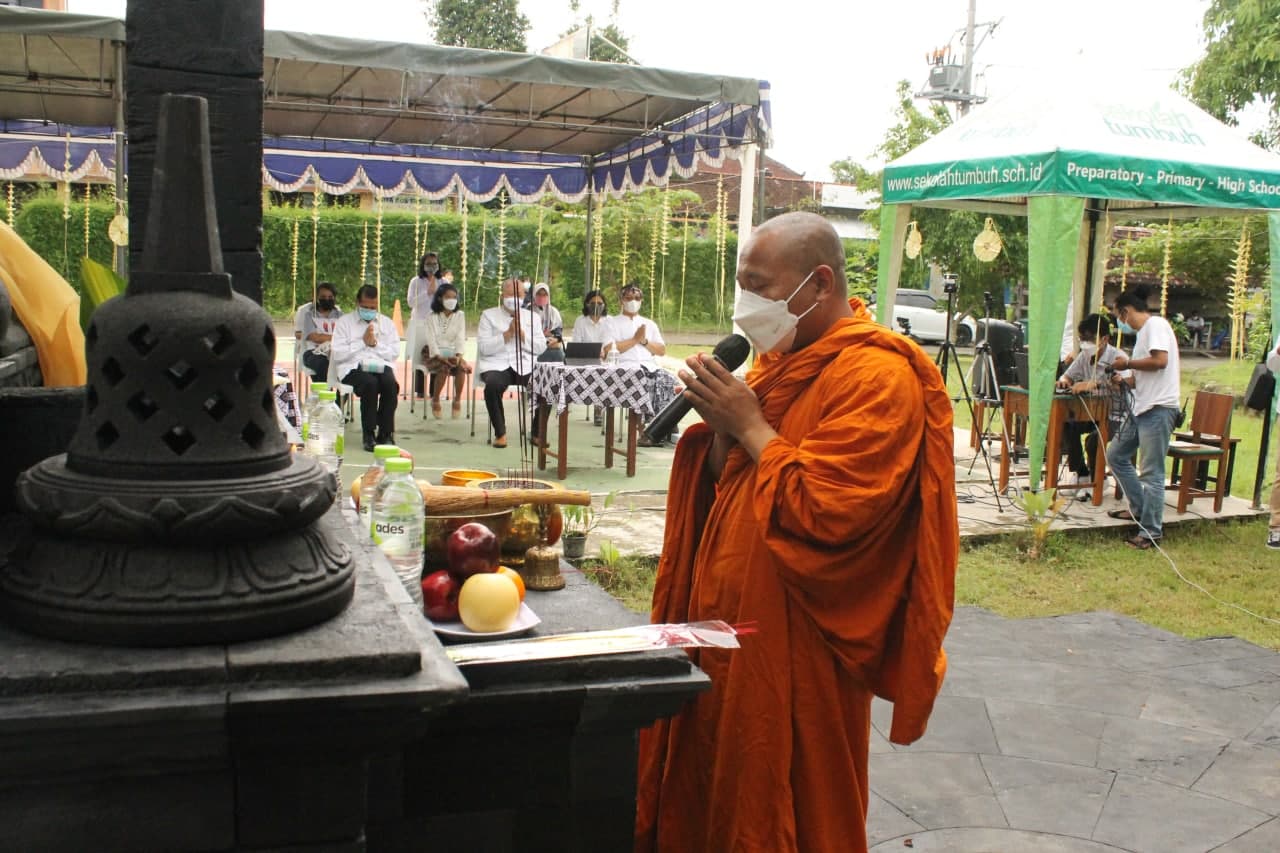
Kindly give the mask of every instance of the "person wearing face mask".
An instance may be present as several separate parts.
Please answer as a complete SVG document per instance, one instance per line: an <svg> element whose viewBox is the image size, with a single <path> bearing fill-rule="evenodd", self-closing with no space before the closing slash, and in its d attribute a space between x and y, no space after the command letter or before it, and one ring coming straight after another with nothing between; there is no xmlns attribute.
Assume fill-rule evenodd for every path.
<svg viewBox="0 0 1280 853"><path fill-rule="evenodd" d="M409 311L408 342L408 353L418 353L424 342L421 337L425 322L432 312L432 305L436 291L441 281L440 265L437 253L429 251L421 256L417 275L410 280L407 290L406 300ZM414 395L421 396L424 392L422 375L414 371ZM420 365L415 357L415 368Z"/></svg>
<svg viewBox="0 0 1280 853"><path fill-rule="evenodd" d="M549 286L539 281L533 288L532 309L541 322L548 347L538 359L544 361L563 361L563 319L560 311L551 304Z"/></svg>
<svg viewBox="0 0 1280 853"><path fill-rule="evenodd" d="M334 373L341 382L352 387L360 402L363 449L371 452L376 444L394 444L394 423L399 391L394 367L399 358L400 339L390 318L378 312L379 300L377 287L365 284L357 292L358 310L341 318L336 325L332 342Z"/></svg>
<svg viewBox="0 0 1280 853"><path fill-rule="evenodd" d="M466 340L466 324L464 312L460 310L457 289L452 285L442 280L436 292L430 314L424 323L424 346L419 354L430 377L431 409L436 418L441 417L440 392L447 377L453 376L454 389L451 413L455 419L461 416L463 389L466 375L472 370L463 357Z"/></svg>
<svg viewBox="0 0 1280 853"><path fill-rule="evenodd" d="M1165 486L1165 463L1170 439L1179 415L1180 376L1179 349L1175 334L1166 319L1150 312L1147 301L1151 293L1150 288L1140 285L1117 296L1115 307L1122 324L1132 327L1137 333L1131 358L1121 353L1114 361L1115 369L1131 371L1127 382L1133 389L1132 412L1112 438L1107 451L1108 462L1128 504L1127 508L1108 512L1111 517L1139 522L1140 530L1126 537L1126 543L1137 550L1148 550L1162 538ZM1134 466L1135 453L1140 456L1140 468Z"/></svg>
<svg viewBox="0 0 1280 853"><path fill-rule="evenodd" d="M941 643L951 618L959 543L953 459L952 404L938 368L916 344L876 323L860 300L847 298L844 247L831 225L813 213L788 213L757 226L745 241L736 274L741 290L733 318L759 354L743 382L704 352L686 360L684 395L704 421L689 427L676 447L667 499L665 532L650 621L751 620L759 631L733 650L700 649L695 661L710 677L711 689L674 715L641 732L635 850L780 850L831 853L865 852L872 695L894 702L889 738L904 745L922 736L947 666Z"/></svg>
<svg viewBox="0 0 1280 853"><path fill-rule="evenodd" d="M612 340L608 319L609 315L605 298L601 290L596 289L588 292L584 298L582 315L576 319L572 329L572 341L576 343L605 343Z"/></svg>
<svg viewBox="0 0 1280 853"><path fill-rule="evenodd" d="M505 415L502 397L511 385L527 385L536 359L546 348L546 338L543 332L541 318L529 307L522 307L523 285L517 278L510 278L502 283L500 306L484 310L481 314L477 334L478 357L476 370L484 384L484 398L494 435L492 447L507 448Z"/></svg>
<svg viewBox="0 0 1280 853"><path fill-rule="evenodd" d="M1122 353L1111 344L1112 333L1110 320L1107 316L1094 313L1086 316L1076 328L1080 341L1079 354L1056 383L1059 391L1077 394L1109 394L1111 398L1109 419L1111 432L1117 429L1127 412L1127 386L1110 382L1114 360ZM1067 454L1070 475L1059 481L1062 486L1091 482L1090 461L1097 457L1098 432L1090 421L1069 421L1063 427L1062 446ZM1081 492L1076 496L1082 500L1090 499L1088 492ZM1081 451L1081 438L1086 437L1086 453Z"/></svg>
<svg viewBox="0 0 1280 853"><path fill-rule="evenodd" d="M665 343L658 325L652 320L640 315L644 293L638 284L630 283L621 290L621 313L608 318L611 341L604 346L605 351L615 350L618 354L617 362L621 365L639 365L649 369L658 369L657 358L666 354Z"/></svg>
<svg viewBox="0 0 1280 853"><path fill-rule="evenodd" d="M342 316L342 311L336 307L336 288L331 282L320 282L316 288L316 297L309 310L299 311L302 321L300 331L303 349L302 362L321 382L328 379L332 335L337 322Z"/></svg>

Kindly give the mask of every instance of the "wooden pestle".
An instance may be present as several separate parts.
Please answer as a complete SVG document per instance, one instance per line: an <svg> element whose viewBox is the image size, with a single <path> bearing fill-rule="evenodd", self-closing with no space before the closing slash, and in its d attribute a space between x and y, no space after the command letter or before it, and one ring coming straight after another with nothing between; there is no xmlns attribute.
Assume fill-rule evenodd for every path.
<svg viewBox="0 0 1280 853"><path fill-rule="evenodd" d="M513 488L488 490L470 487L448 486L433 486L419 482L419 487L428 514L457 514L492 509L497 510L513 508L525 504L565 504L589 506L592 500L591 493L584 491L553 489L529 489Z"/></svg>

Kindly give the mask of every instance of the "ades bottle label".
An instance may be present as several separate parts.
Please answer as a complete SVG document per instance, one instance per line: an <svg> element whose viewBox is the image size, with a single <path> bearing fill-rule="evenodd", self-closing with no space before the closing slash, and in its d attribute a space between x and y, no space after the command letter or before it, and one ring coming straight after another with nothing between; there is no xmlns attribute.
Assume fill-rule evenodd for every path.
<svg viewBox="0 0 1280 853"><path fill-rule="evenodd" d="M400 520L374 521L372 532L372 539L388 557L409 556L420 545L422 534L422 525Z"/></svg>

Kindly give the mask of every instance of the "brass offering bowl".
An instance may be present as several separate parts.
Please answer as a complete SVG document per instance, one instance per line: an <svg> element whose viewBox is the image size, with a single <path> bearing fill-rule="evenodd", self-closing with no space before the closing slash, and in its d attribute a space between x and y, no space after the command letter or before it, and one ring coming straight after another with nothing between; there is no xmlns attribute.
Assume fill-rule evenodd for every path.
<svg viewBox="0 0 1280 853"><path fill-rule="evenodd" d="M524 565L526 551L533 546L542 544L539 517L536 505L524 504L513 509L506 534L499 534L502 543L501 550L504 565L519 567ZM497 490L515 488L538 489L561 489L558 484L542 480L518 478L497 478L469 483L469 487L487 490ZM553 504L548 515L546 545L553 545L559 540L563 527L563 518L559 507Z"/></svg>
<svg viewBox="0 0 1280 853"><path fill-rule="evenodd" d="M449 537L456 529L467 523L476 522L483 524L494 532L505 546L512 520L513 510L508 509L496 511L484 511L454 514L432 514L428 512L425 518L424 532L425 574L448 568L446 549L446 544Z"/></svg>

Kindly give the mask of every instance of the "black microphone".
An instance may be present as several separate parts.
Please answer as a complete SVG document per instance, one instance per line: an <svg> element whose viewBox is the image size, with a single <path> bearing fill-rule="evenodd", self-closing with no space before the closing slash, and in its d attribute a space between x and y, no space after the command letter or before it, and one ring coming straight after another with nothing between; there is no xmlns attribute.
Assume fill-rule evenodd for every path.
<svg viewBox="0 0 1280 853"><path fill-rule="evenodd" d="M650 441L660 443L666 439L693 406L681 393L669 402L649 423L644 430L644 434ZM725 369L732 372L743 364L750 352L750 344L744 336L737 334L730 334L724 338L715 346L712 355Z"/></svg>

